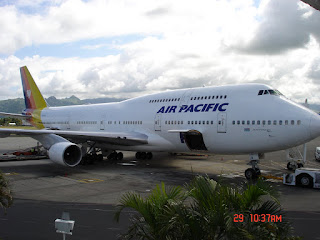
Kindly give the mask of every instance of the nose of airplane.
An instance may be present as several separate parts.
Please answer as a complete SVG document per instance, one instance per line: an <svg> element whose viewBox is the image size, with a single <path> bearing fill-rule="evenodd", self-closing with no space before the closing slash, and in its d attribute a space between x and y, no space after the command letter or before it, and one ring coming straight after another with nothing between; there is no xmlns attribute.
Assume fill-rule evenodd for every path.
<svg viewBox="0 0 320 240"><path fill-rule="evenodd" d="M315 114L314 113L311 117L310 121L309 132L310 130L310 135L312 138L312 139L317 137L320 136L320 116Z"/></svg>

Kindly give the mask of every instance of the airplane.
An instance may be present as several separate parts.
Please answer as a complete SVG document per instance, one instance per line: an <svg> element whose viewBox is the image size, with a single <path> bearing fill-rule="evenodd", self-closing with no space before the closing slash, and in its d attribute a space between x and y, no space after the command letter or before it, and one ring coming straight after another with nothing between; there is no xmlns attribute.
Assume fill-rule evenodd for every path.
<svg viewBox="0 0 320 240"><path fill-rule="evenodd" d="M47 149L49 158L54 162L69 167L76 167L84 157L91 157L102 159L104 155L111 159L123 159L123 151L135 151L137 159L152 159L152 152L203 152L215 154L248 154L250 168L246 169L245 174L246 179L255 179L261 174L258 164L266 152L282 150L294 147L312 140L320 135L320 116L308 109L290 100L278 91L265 84L246 84L173 90L143 96L115 103L111 103L56 107L49 107L25 65L20 70L26 107L22 114L0 113L0 115L18 117L28 121L38 129L24 129L0 128L0 137L7 137L11 134L26 135L38 140ZM100 149L102 154L96 154Z"/></svg>

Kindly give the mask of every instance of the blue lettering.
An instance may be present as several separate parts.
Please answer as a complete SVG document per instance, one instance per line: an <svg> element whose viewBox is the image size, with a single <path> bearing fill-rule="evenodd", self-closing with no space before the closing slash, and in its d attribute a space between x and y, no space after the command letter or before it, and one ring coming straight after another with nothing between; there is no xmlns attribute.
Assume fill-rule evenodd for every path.
<svg viewBox="0 0 320 240"><path fill-rule="evenodd" d="M209 104L206 109L205 111L207 112L212 108L214 108L212 107L216 104Z"/></svg>
<svg viewBox="0 0 320 240"><path fill-rule="evenodd" d="M161 107L157 113L164 113L165 106L164 106L162 107Z"/></svg>
<svg viewBox="0 0 320 240"><path fill-rule="evenodd" d="M189 112L193 112L193 105L191 105L184 111L186 112L191 111Z"/></svg>
<svg viewBox="0 0 320 240"><path fill-rule="evenodd" d="M213 109L213 111L217 111L216 110L219 105L218 102Z"/></svg>
<svg viewBox="0 0 320 240"><path fill-rule="evenodd" d="M183 109L184 110L189 106L187 105L182 105L179 111L180 113Z"/></svg>
<svg viewBox="0 0 320 240"><path fill-rule="evenodd" d="M193 105L182 105L179 110L179 113L183 111L186 112L208 112L211 108L213 113L218 110L218 111L223 112L227 110L226 107L230 103L225 103L221 104L217 103L212 103L210 104L199 104L195 106ZM178 106L162 106L158 111L157 113L175 113Z"/></svg>
<svg viewBox="0 0 320 240"><path fill-rule="evenodd" d="M194 109L195 112L199 112L201 110L198 110L198 106L199 107L203 106L203 104L198 104L200 105L197 105Z"/></svg>
<svg viewBox="0 0 320 240"><path fill-rule="evenodd" d="M201 111L202 112L204 112L208 104L205 104Z"/></svg>
<svg viewBox="0 0 320 240"><path fill-rule="evenodd" d="M169 114L171 112L175 113L175 111L177 107L178 106L171 106L170 111L169 109Z"/></svg>
<svg viewBox="0 0 320 240"><path fill-rule="evenodd" d="M219 106L219 111L225 111L227 110L222 108L222 107L230 104L228 103L224 103Z"/></svg>

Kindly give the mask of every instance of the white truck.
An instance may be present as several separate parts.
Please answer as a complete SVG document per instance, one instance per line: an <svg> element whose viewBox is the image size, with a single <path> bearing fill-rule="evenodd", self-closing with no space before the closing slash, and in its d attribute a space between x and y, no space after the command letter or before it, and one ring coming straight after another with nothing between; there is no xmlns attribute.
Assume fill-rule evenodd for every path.
<svg viewBox="0 0 320 240"><path fill-rule="evenodd" d="M290 173L286 174L283 175L283 184L290 185L295 185L304 187L315 188L320 188L320 169L306 168L297 168L294 173Z"/></svg>

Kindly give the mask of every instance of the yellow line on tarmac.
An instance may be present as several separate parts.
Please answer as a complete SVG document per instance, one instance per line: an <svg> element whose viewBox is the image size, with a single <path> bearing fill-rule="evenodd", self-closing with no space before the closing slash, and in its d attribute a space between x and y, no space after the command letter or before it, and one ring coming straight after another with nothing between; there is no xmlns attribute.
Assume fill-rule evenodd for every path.
<svg viewBox="0 0 320 240"><path fill-rule="evenodd" d="M95 179L81 179L83 180L78 180L79 182L86 183L93 183L102 182L105 180Z"/></svg>

